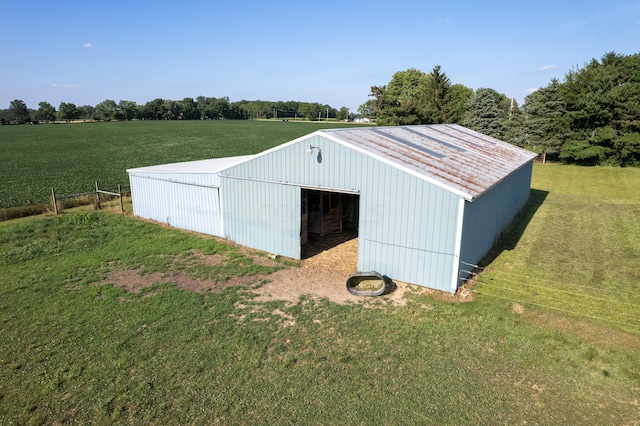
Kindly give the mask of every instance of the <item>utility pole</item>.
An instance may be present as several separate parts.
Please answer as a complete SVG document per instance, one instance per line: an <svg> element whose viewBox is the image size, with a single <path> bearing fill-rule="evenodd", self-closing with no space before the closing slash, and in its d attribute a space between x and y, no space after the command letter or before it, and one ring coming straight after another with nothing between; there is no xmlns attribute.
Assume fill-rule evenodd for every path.
<svg viewBox="0 0 640 426"><path fill-rule="evenodd" d="M326 119L328 122L329 114L329 108L327 108L326 111L327 111L326 114Z"/></svg>

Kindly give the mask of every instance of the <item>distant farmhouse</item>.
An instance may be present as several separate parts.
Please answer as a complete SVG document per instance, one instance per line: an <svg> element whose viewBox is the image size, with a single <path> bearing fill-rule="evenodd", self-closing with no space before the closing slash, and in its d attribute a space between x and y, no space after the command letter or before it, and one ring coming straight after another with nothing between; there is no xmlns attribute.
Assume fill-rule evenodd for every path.
<svg viewBox="0 0 640 426"><path fill-rule="evenodd" d="M353 122L358 123L373 123L374 121L374 120L368 117L365 117L358 115L353 118Z"/></svg>
<svg viewBox="0 0 640 426"><path fill-rule="evenodd" d="M310 237L323 238L356 229L358 238L358 271L377 271L393 279L453 293L469 274L469 264L477 263L489 250L496 239L529 198L534 153L457 125L450 124L320 130L256 155L160 165L129 170L135 215L177 227L222 237L246 246L299 260Z"/></svg>

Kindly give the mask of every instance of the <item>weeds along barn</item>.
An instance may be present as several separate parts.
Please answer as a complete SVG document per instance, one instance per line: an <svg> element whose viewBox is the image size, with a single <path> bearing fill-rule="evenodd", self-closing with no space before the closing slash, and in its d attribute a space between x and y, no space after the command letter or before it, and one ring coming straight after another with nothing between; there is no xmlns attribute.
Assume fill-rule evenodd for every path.
<svg viewBox="0 0 640 426"><path fill-rule="evenodd" d="M128 170L135 214L176 227L218 236L249 247L300 260L311 241L326 240L350 232L358 235L358 271L377 271L394 279L452 293L467 277L468 263L476 263L489 251L495 240L515 216L529 197L534 153L457 125L448 124L320 130L256 155L161 165Z"/></svg>

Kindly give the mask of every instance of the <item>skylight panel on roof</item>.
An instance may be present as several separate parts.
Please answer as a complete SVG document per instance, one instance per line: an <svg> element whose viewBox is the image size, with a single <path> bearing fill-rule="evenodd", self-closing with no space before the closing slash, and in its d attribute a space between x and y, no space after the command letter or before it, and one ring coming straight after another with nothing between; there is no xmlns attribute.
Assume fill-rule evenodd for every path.
<svg viewBox="0 0 640 426"><path fill-rule="evenodd" d="M443 134L449 137L478 148L481 146L477 144L468 140L454 135L448 132L447 132L440 130L435 126L430 126L429 129L430 130ZM448 125L447 128L449 128Z"/></svg>
<svg viewBox="0 0 640 426"><path fill-rule="evenodd" d="M477 132L469 131L468 132L466 128L459 126L453 130L457 130L470 136L488 143L495 144L497 143L492 139L483 134ZM451 127L447 125L446 127L450 128Z"/></svg>
<svg viewBox="0 0 640 426"><path fill-rule="evenodd" d="M407 127L404 130L437 143L458 151L461 152L467 152L464 148L451 144L447 142L428 135L420 132L414 129Z"/></svg>
<svg viewBox="0 0 640 426"><path fill-rule="evenodd" d="M403 144L425 153L439 159L445 158L445 155L436 152L424 147L418 145L411 142L407 140L396 136L375 128L371 128L370 131L399 143Z"/></svg>

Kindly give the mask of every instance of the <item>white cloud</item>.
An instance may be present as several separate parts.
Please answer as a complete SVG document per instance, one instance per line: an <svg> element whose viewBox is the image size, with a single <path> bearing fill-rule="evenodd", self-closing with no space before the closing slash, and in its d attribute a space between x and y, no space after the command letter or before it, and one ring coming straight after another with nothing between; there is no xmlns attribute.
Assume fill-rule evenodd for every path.
<svg viewBox="0 0 640 426"><path fill-rule="evenodd" d="M536 91L540 89L538 88L530 88L525 91L529 94L536 92Z"/></svg>
<svg viewBox="0 0 640 426"><path fill-rule="evenodd" d="M81 47L89 49L93 47L92 43L86 43Z"/></svg>
<svg viewBox="0 0 640 426"><path fill-rule="evenodd" d="M538 67L538 71L545 71L552 70L558 68L558 66L554 65L545 65L547 66L543 66L539 68Z"/></svg>

